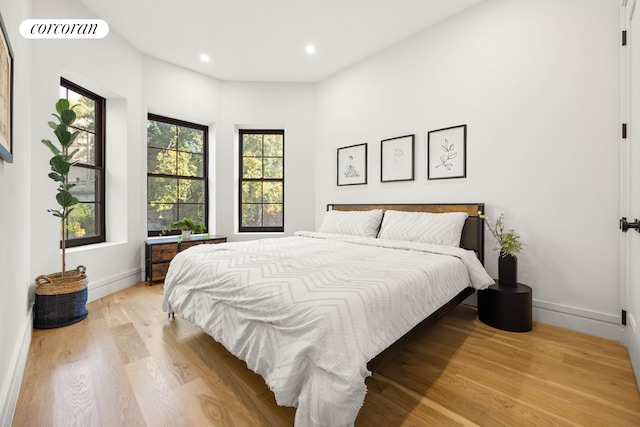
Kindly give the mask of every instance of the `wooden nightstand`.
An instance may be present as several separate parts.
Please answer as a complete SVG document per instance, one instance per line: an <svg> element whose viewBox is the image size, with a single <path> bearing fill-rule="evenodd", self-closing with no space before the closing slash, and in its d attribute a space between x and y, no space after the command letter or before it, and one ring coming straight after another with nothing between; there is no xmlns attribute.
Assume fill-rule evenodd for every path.
<svg viewBox="0 0 640 427"><path fill-rule="evenodd" d="M223 236L212 235L207 237L203 236L192 236L191 239L178 242L178 237L174 236L157 239L147 240L145 243L145 274L150 286L153 282L164 280L169 267L170 262L177 253L195 245L204 244L214 244L227 242L227 238Z"/></svg>
<svg viewBox="0 0 640 427"><path fill-rule="evenodd" d="M519 282L516 286L507 286L495 284L484 290L478 291L478 315L480 320L487 325L503 330L515 332L526 332L532 330L532 288Z"/></svg>

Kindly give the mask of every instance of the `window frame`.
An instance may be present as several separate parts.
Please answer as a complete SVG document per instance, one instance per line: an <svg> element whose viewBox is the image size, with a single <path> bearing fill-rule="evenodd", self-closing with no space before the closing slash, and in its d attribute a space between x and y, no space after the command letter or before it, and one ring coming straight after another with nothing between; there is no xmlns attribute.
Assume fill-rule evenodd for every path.
<svg viewBox="0 0 640 427"><path fill-rule="evenodd" d="M285 221L285 129L238 129L239 139L239 175L238 179L239 183L238 208L238 233L284 233ZM272 182L277 181L282 183L282 226L254 226L248 227L242 225L242 210L243 206L242 191L244 182ZM257 134L262 135L282 135L282 178L244 178L244 174L243 135L253 135Z"/></svg>
<svg viewBox="0 0 640 427"><path fill-rule="evenodd" d="M95 165L76 163L73 167L94 170L98 177L99 183L96 187L96 196L93 204L99 205L99 209L96 209L95 219L98 224L95 228L96 235L89 237L78 237L70 239L65 236L65 247L70 248L106 242L106 154L106 100L105 98L74 83L62 77L60 78L60 87L70 90L93 100L95 104L95 142L94 146L95 150ZM78 128L71 126L72 129L78 130ZM87 129L79 129L85 131Z"/></svg>
<svg viewBox="0 0 640 427"><path fill-rule="evenodd" d="M151 120L177 126L192 128L203 132L203 177L198 177L177 175L165 174L160 174L150 173L147 165L147 188L148 190L149 177L201 180L204 184L204 214L205 233L209 233L209 190L208 167L208 151L209 127L205 125L186 121L156 114L147 113L147 122ZM147 207L147 237L154 237L160 236L163 230L148 230L148 218L149 196L147 191L146 203ZM181 234L181 230L172 230L165 235L177 235ZM179 219L179 202L178 204L178 221ZM145 148L149 149L148 142Z"/></svg>

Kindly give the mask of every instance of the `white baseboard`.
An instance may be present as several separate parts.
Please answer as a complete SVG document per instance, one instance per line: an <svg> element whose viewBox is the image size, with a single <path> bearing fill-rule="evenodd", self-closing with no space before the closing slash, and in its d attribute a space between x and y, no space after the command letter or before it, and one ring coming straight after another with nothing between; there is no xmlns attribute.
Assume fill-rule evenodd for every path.
<svg viewBox="0 0 640 427"><path fill-rule="evenodd" d="M88 292L88 302L96 300L131 286L144 280L142 267L131 270L93 283L89 277Z"/></svg>
<svg viewBox="0 0 640 427"><path fill-rule="evenodd" d="M21 384L26 364L31 341L33 321L32 320L32 311L29 310L27 319L25 320L25 324L22 341L19 347L15 349L10 365L13 369L8 370L13 373L7 376L5 384L2 384L0 390L0 402L3 402L0 414L0 426L7 427L11 426L21 386Z"/></svg>
<svg viewBox="0 0 640 427"><path fill-rule="evenodd" d="M581 332L614 340L621 341L622 337L622 332L621 319L614 315L605 314L533 299L533 319L536 321ZM477 293L476 292L464 301L465 304L477 306Z"/></svg>
<svg viewBox="0 0 640 427"><path fill-rule="evenodd" d="M615 315L606 314L553 303L537 300L533 300L533 318L537 321L569 329L580 332L615 340L621 343L622 337L622 333L621 318Z"/></svg>

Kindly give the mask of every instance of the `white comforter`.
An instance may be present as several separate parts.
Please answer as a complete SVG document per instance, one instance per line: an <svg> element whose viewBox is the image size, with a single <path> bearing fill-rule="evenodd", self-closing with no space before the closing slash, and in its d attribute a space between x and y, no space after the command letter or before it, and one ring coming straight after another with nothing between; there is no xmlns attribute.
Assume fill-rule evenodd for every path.
<svg viewBox="0 0 640 427"><path fill-rule="evenodd" d="M493 283L473 252L457 248L434 245L300 231L296 236L216 245L198 245L178 254L171 263L165 282L163 305L164 311L181 313L208 333L236 356L245 361L250 369L262 375L280 405L297 407L295 426L348 426L353 424L366 394L367 362L467 286L482 289Z"/></svg>

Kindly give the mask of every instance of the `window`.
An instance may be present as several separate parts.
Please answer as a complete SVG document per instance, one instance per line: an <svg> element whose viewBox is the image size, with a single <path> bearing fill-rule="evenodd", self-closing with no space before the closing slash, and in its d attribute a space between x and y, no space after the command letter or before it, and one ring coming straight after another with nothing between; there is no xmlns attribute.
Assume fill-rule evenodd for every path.
<svg viewBox="0 0 640 427"><path fill-rule="evenodd" d="M76 163L71 169L68 177L68 181L76 184L70 192L81 202L75 206L69 217L67 232L65 239L67 247L72 247L102 242L106 240L105 229L105 99L63 78L60 84L60 97L69 100L71 106L75 106L74 110L77 116L76 120L70 130L80 132L69 150L78 150L73 159Z"/></svg>
<svg viewBox="0 0 640 427"><path fill-rule="evenodd" d="M284 130L240 130L240 162L241 166L240 189L240 232L284 232Z"/></svg>
<svg viewBox="0 0 640 427"><path fill-rule="evenodd" d="M207 228L208 218L207 150L208 127L175 119L149 114L147 129L147 200L147 227L149 236L157 236L172 222L188 217L195 221L204 223ZM178 234L178 230L169 234Z"/></svg>

